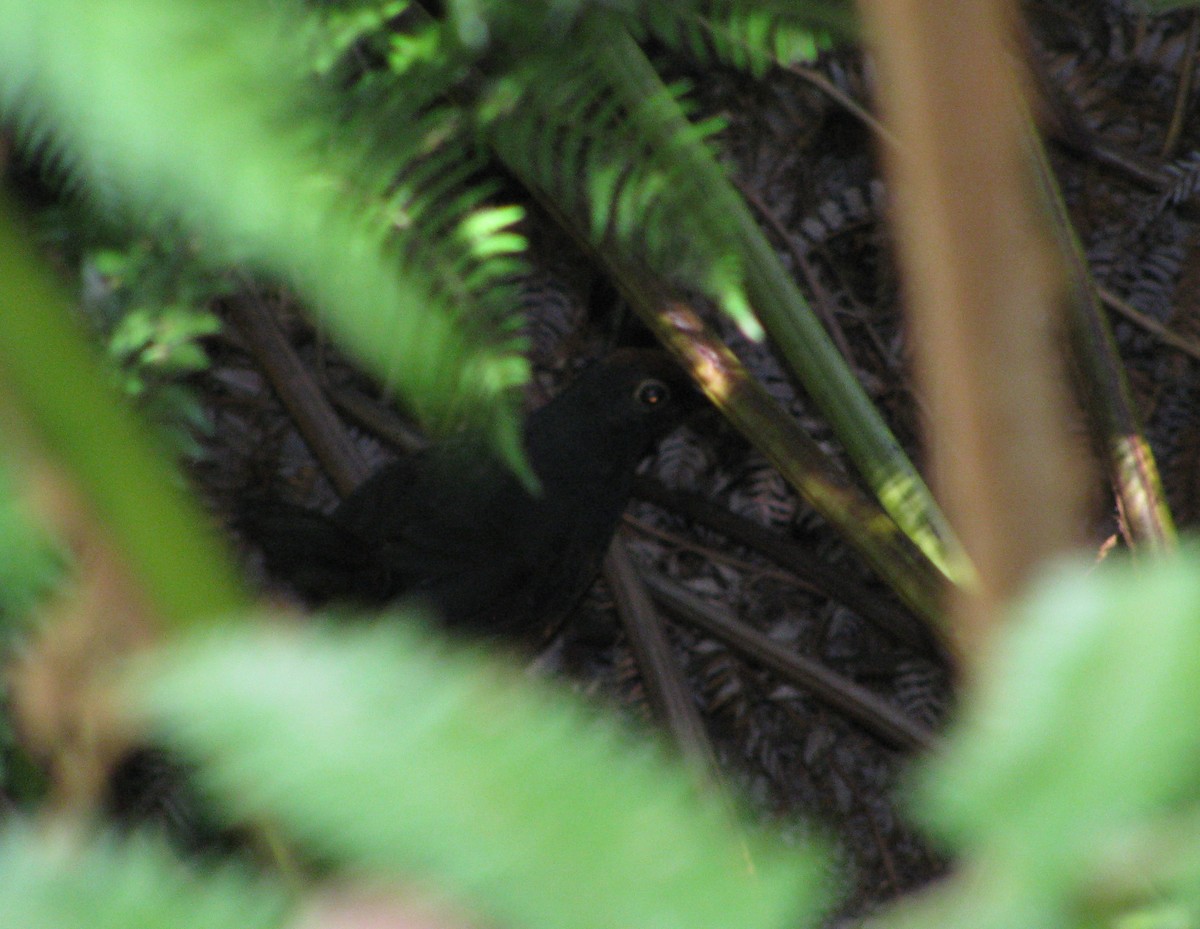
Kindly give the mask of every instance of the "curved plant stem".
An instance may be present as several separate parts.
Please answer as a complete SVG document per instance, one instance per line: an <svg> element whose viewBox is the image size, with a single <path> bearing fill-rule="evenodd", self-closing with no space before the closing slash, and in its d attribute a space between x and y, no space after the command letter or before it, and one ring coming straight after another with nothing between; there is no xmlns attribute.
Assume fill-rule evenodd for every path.
<svg viewBox="0 0 1200 929"><path fill-rule="evenodd" d="M797 288L722 169L705 149L694 145L687 154L707 196L696 222L726 225L732 239L739 244L747 269L747 289L754 309L792 369L828 421L865 481L897 524L953 583L969 582L973 571L926 485ZM627 33L594 16L594 38L618 91L630 105L644 104L645 115L663 134L678 134L685 126L684 116L645 57Z"/></svg>
<svg viewBox="0 0 1200 929"><path fill-rule="evenodd" d="M1173 548L1176 542L1175 528L1163 490L1157 464L1134 407L1126 375L1099 293L1042 143L1029 120L1027 138L1041 195L1049 210L1070 281L1069 327L1073 355L1087 400L1086 409L1099 448L1103 449L1123 519L1132 541L1157 550Z"/></svg>
<svg viewBox="0 0 1200 929"><path fill-rule="evenodd" d="M854 486L789 414L746 371L734 355L686 304L676 301L650 302L648 289L638 289L621 280L623 289L639 313L664 343L679 355L712 401L737 428L756 442L756 446L810 505L814 507L904 601L953 649L952 638L942 623L941 602L945 580L887 514Z"/></svg>

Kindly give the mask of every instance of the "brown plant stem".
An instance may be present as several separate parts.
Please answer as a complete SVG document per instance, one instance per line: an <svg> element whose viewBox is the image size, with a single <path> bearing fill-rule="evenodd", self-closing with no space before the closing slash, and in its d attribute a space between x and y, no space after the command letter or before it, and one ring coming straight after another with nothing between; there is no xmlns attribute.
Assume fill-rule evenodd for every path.
<svg viewBox="0 0 1200 929"><path fill-rule="evenodd" d="M1068 392L1057 349L1063 325L1064 275L1045 216L1037 209L1037 192L1026 149L1027 115L1010 52L1016 9L1004 0L986 0L966 5L949 0L861 0L861 11L876 53L882 110L904 153L889 147L884 153L894 199L898 246L914 337L918 380L930 412L929 432L935 484L981 580L976 590L960 598L962 647L971 653L985 640L1002 607L1018 593L1040 563L1078 544L1086 481L1079 465L1079 449L1069 441Z"/></svg>

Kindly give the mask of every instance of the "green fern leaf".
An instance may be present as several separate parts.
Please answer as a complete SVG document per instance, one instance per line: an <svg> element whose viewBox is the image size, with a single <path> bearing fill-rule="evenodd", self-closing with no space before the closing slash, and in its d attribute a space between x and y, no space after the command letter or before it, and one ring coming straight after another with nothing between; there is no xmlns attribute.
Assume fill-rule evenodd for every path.
<svg viewBox="0 0 1200 929"><path fill-rule="evenodd" d="M397 241L421 236L423 230L398 228L370 206L395 176L396 162L376 159L373 146L343 143L329 108L302 101L318 97L307 61L318 25L296 6L216 0L200 5L171 0L52 0L36 4L0 0L0 107L13 116L24 139L47 145L97 200L118 205L141 219L176 218L197 237L209 262L242 265L284 277L313 304L344 343L375 370L394 380L419 415L436 427L468 419L489 421L501 446L511 451L518 445L513 387L524 380L527 368L510 336L492 340L486 322L499 314L494 308L476 315L458 302L450 304L438 274L419 261L432 253L433 245L399 245L408 260L396 263ZM422 145L429 122L401 121L391 130L408 142L401 158Z"/></svg>
<svg viewBox="0 0 1200 929"><path fill-rule="evenodd" d="M721 304L750 335L760 338L761 330L748 308L739 248L734 247L726 227L701 220L695 206L706 201L705 176L693 170L697 150L712 159L705 140L721 127L714 121L667 126L658 115L664 105L677 112L680 88L663 88L660 95L632 102L615 90L606 63L598 55L599 49L577 37L568 71L562 59L532 58L520 72L526 93L491 125L491 139L507 162L519 170L523 179L560 208L585 218L590 243L597 249L614 251L627 260L651 268L675 286L703 292ZM560 80L545 81L546 73L563 74Z"/></svg>
<svg viewBox="0 0 1200 929"><path fill-rule="evenodd" d="M221 870L189 870L158 843L145 837L121 841L105 836L91 838L65 831L36 833L24 827L10 825L0 840L0 898L3 902L0 920L5 926L26 929L262 929L281 929L288 911L284 894L264 881L255 880L231 867Z"/></svg>
<svg viewBox="0 0 1200 929"><path fill-rule="evenodd" d="M811 59L834 39L854 34L853 6L841 0L808 0L800 3L784 0L629 0L599 4L592 0L536 0L516 4L502 0L456 0L448 4L457 35L469 46L480 52L487 47L504 47L529 53L553 44L569 43L584 19L601 6L639 39L651 36L702 65L719 62L759 75L772 65L786 65Z"/></svg>
<svg viewBox="0 0 1200 929"><path fill-rule="evenodd" d="M790 926L813 905L814 859L761 837L742 840L719 797L699 792L692 777L649 744L638 743L564 693L473 653L452 650L416 633L412 617L395 616L374 627L245 630L184 641L158 657L133 692L168 742L197 760L211 789L241 811L267 817L326 855L385 877L420 877L505 924L535 929L726 929L730 924L749 929Z"/></svg>
<svg viewBox="0 0 1200 929"><path fill-rule="evenodd" d="M852 12L848 5L831 0L812 0L806 3L735 0L693 0L681 3L646 3L631 25L636 35L643 31L703 66L715 62L732 66L758 76L773 66L785 66L811 60L836 39L853 34L854 28Z"/></svg>

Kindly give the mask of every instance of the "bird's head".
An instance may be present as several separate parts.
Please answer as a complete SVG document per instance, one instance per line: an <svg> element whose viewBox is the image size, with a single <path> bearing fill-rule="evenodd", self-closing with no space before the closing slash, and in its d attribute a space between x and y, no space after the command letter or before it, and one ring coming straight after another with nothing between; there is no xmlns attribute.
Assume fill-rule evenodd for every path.
<svg viewBox="0 0 1200 929"><path fill-rule="evenodd" d="M654 443L703 406L703 397L680 367L662 350L632 348L619 350L586 368L567 389L534 414L529 437L532 445L551 435L574 437L574 450L599 455L610 462L634 462L646 454ZM536 458L538 449L530 448Z"/></svg>

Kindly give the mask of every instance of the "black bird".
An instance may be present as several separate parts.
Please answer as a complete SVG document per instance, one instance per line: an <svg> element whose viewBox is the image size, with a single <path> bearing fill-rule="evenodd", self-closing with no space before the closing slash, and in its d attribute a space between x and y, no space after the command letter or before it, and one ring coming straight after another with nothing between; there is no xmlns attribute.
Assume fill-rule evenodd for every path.
<svg viewBox="0 0 1200 929"><path fill-rule="evenodd" d="M700 395L667 354L656 350L624 349L585 369L564 392L528 416L525 429L526 451L541 485L541 494L531 494L480 440L452 439L380 469L355 490L331 516L297 507L262 510L243 521L248 536L262 546L269 573L289 581L310 603L341 602L378 606L407 596L430 604L448 626L473 633L526 639L539 638L566 618L593 581L628 500L635 467L657 441L700 405Z"/></svg>

